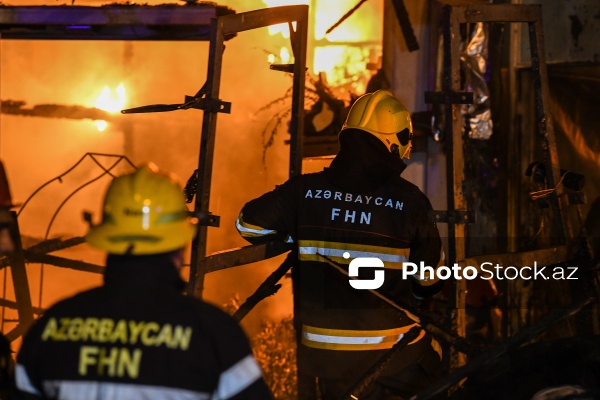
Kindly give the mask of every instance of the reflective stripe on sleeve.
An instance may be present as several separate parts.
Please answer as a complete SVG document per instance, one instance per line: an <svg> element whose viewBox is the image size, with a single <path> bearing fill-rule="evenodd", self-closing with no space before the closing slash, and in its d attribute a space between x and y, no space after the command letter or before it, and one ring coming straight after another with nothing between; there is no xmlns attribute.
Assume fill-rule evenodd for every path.
<svg viewBox="0 0 600 400"><path fill-rule="evenodd" d="M39 396L42 396L38 389L33 386L30 380L26 370L24 366L20 364L16 364L15 369L15 380L17 389L21 391Z"/></svg>
<svg viewBox="0 0 600 400"><path fill-rule="evenodd" d="M269 235L277 232L276 230L266 229L262 227L245 223L240 215L236 221L236 228L240 234L244 237L252 237Z"/></svg>
<svg viewBox="0 0 600 400"><path fill-rule="evenodd" d="M343 351L355 351L374 350L389 349L402 338L404 334L418 324L414 324L403 327L384 330L346 330L321 328L303 325L302 336L302 344L308 347L320 349ZM420 335L409 344L417 343L425 334L425 331L421 330Z"/></svg>
<svg viewBox="0 0 600 400"><path fill-rule="evenodd" d="M252 355L248 355L220 375L218 387L212 400L226 400L238 394L262 377L262 372L257 362Z"/></svg>
<svg viewBox="0 0 600 400"><path fill-rule="evenodd" d="M43 382L45 398L59 399L64 400L87 400L110 399L133 399L156 400L209 400L211 395L210 393L170 387L125 383L89 381L48 380Z"/></svg>
<svg viewBox="0 0 600 400"><path fill-rule="evenodd" d="M299 259L306 261L323 261L319 254L326 256L336 262L342 264L347 264L353 259L361 257L373 257L378 258L384 262L385 268L398 269L402 269L402 263L408 261L410 249L406 248L397 248L347 243L316 241L303 240L299 242ZM345 258L343 253L348 253L349 257Z"/></svg>

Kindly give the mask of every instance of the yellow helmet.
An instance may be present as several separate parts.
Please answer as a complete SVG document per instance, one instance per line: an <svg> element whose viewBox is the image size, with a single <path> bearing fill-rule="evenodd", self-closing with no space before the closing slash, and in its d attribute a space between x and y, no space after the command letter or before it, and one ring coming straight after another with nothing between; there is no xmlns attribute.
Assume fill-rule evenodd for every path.
<svg viewBox="0 0 600 400"><path fill-rule="evenodd" d="M372 93L368 93L358 98L351 108L340 133L347 129L359 129L370 133L379 139L387 148L392 154L398 154L400 158L410 158L410 153L412 146L412 138L413 132L410 114L403 104L389 91L385 90L378 90Z"/></svg>
<svg viewBox="0 0 600 400"><path fill-rule="evenodd" d="M112 254L122 254L144 255L168 252L184 247L196 234L196 220L191 218L186 206L183 191L175 177L161 174L153 163L138 169L133 173L115 178L110 185L104 198L102 223L91 227L85 238L91 245Z"/></svg>

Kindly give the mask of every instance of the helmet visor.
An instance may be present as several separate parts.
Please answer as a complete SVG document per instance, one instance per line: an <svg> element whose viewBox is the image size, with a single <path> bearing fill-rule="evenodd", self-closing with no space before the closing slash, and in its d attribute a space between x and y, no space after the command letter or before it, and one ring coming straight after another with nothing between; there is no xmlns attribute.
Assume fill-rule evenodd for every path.
<svg viewBox="0 0 600 400"><path fill-rule="evenodd" d="M411 143L413 136L412 132L407 128L406 128L401 131L395 134L402 148L406 148ZM401 157L405 157L410 158L409 153L410 155L410 148L407 152L406 150L404 155L400 155L401 147L396 144L392 144L390 148L390 152Z"/></svg>
<svg viewBox="0 0 600 400"><path fill-rule="evenodd" d="M413 133L407 128L406 128L396 134L397 137L399 141L402 146L407 146L409 143L413 138Z"/></svg>
<svg viewBox="0 0 600 400"><path fill-rule="evenodd" d="M412 146L413 132L408 128L406 128L396 134L396 137L400 145L393 143L390 148L390 152L400 157L401 158L405 158L409 159Z"/></svg>

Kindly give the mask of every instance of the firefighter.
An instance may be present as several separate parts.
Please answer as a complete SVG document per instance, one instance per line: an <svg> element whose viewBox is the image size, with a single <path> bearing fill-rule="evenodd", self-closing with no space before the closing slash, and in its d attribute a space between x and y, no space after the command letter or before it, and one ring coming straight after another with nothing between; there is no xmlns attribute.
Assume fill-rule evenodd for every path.
<svg viewBox="0 0 600 400"><path fill-rule="evenodd" d="M239 325L223 311L202 301L182 294L185 285L178 272L182 262L182 249L196 233L196 222L188 213L181 188L173 176L160 173L153 164L137 169L134 173L115 178L110 185L104 199L102 223L91 227L85 238L89 244L108 253L103 285L73 296L49 308L27 333L18 355L15 374L17 398L28 399L48 398L81 400L92 399L271 399L259 366L253 356L247 339Z"/></svg>
<svg viewBox="0 0 600 400"><path fill-rule="evenodd" d="M422 263L435 269L441 261L441 240L435 223L430 221L428 214L432 207L427 197L415 186L400 176L406 165L401 158L409 158L412 145L412 126L409 112L390 91L379 90L362 96L352 106L339 135L340 150L329 167L320 172L294 177L273 190L245 204L235 222L239 233L251 243L270 240L294 241L298 250L298 268L294 267L294 296L299 340L298 351L299 399L339 399L412 327L418 324L408 316L392 309L367 290L356 289L351 286L349 278L331 266L331 262L347 267L355 258L378 258L384 262L384 282L378 291L391 299L417 307L418 301L441 290L443 282L430 276L402 278L403 262ZM394 358L360 399L398 399L414 394L436 379L440 373L441 350L439 344L421 329L419 336ZM373 280L373 269L359 269L358 279Z"/></svg>

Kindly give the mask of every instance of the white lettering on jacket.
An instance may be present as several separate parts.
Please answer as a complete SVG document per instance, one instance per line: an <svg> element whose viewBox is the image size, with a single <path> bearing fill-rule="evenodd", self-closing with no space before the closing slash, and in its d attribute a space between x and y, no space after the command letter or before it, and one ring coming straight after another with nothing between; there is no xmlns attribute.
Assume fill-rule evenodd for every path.
<svg viewBox="0 0 600 400"><path fill-rule="evenodd" d="M346 203L354 203L387 207L396 210L403 211L404 203L396 199L379 197L373 198L373 196L359 195L361 194L356 195L348 192L345 193L336 191L332 193L330 190L314 189L308 189L305 194L305 198L316 199L331 199L335 201L342 201Z"/></svg>

